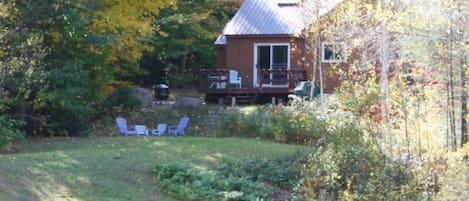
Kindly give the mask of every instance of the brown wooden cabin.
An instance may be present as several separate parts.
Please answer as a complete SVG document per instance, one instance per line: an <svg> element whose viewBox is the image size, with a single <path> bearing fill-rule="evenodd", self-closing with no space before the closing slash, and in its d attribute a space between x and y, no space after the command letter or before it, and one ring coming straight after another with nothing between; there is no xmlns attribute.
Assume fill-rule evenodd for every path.
<svg viewBox="0 0 469 201"><path fill-rule="evenodd" d="M244 0L242 5L215 42L217 53L217 67L213 69L204 69L199 72L199 92L205 93L207 102L231 101L232 96L236 98L237 103L261 103L270 102L272 96L287 101L288 95L299 81L311 80L312 70L312 61L302 31L314 21L312 17L305 13L298 0ZM329 48L332 47L325 43L323 47L323 63L334 62L334 54ZM322 15L327 14L343 0L327 0L327 6L323 6ZM229 83L229 70L234 70L238 72L238 76L241 80L241 84L234 85ZM330 80L326 78L324 92L331 92L339 81L330 76Z"/></svg>

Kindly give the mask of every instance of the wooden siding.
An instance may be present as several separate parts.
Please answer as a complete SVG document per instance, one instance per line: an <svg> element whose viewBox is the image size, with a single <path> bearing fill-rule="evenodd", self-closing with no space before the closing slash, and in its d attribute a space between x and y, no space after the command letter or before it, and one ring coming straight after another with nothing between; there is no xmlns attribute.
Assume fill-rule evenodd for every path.
<svg viewBox="0 0 469 201"><path fill-rule="evenodd" d="M268 44L277 43L286 43L290 44L290 67L294 66L300 69L305 69L299 61L302 55L298 55L296 50L299 45L297 38L289 37L288 36L284 37L233 37L227 36L227 43L225 49L225 53L217 56L221 57L225 56L226 60L226 66L219 66L222 68L230 69L234 69L238 71L240 76L243 80L243 86L249 87L253 87L254 79L253 81L254 71L254 54L255 44L262 43ZM292 47L295 47L295 51L292 51Z"/></svg>
<svg viewBox="0 0 469 201"><path fill-rule="evenodd" d="M224 46L217 46L217 68L222 69L233 69L238 71L243 80L243 87L249 88L255 88L253 79L254 73L254 64L255 60L254 55L255 44L263 43L263 44L286 43L290 44L290 69L301 69L305 71L305 80L312 80L313 68L313 60L311 54L306 47L306 43L304 39L290 36L227 36L227 44ZM330 69L330 64L326 63L322 63L324 79L324 93L332 93L334 89L338 86L339 82L338 76L333 74ZM319 72L318 70L316 77L319 80Z"/></svg>
<svg viewBox="0 0 469 201"><path fill-rule="evenodd" d="M219 68L225 68L226 64L226 53L225 46L216 46L216 67Z"/></svg>

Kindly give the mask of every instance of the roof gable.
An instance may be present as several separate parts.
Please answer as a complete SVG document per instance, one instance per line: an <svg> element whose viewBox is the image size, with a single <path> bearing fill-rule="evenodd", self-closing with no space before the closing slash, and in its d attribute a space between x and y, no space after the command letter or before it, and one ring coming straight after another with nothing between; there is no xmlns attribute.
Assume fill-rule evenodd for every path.
<svg viewBox="0 0 469 201"><path fill-rule="evenodd" d="M223 31L217 39L215 44L220 45L226 44L226 35L291 35L298 34L316 20L314 16L313 5L303 4L301 0L245 0L233 18L228 22ZM326 14L344 0L320 0L321 4L321 8L319 12L319 16Z"/></svg>

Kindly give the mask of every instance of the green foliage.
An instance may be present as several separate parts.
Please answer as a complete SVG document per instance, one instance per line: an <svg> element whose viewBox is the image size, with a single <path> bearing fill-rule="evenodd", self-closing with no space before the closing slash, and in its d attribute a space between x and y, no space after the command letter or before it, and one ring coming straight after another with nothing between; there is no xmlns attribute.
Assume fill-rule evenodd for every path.
<svg viewBox="0 0 469 201"><path fill-rule="evenodd" d="M199 170L190 165L182 163L176 163L157 165L154 171L163 188L176 198L184 200L248 200L271 199L274 191L273 187L278 188L292 189L298 183L299 169L300 165L298 161L300 156L294 155L270 160L250 160L240 163L235 163L229 162L213 170Z"/></svg>
<svg viewBox="0 0 469 201"><path fill-rule="evenodd" d="M121 87L122 88L117 88L114 92L114 93L109 96L106 103L106 107L112 108L111 113L113 114L117 113L118 114L129 113L130 111L134 111L141 106L142 103L141 100L136 97L133 93L131 88L127 88ZM113 116L118 116L116 115L110 115Z"/></svg>
<svg viewBox="0 0 469 201"><path fill-rule="evenodd" d="M354 192L360 193L364 190L362 186L374 171L374 169L383 164L379 160L379 155L372 145L364 141L364 136L362 131L356 124L348 123L342 119L341 122L331 123L328 132L325 136L325 146L320 147L317 151L309 156L306 163L306 168L303 169L302 176L302 188L307 197L317 198L322 196L331 197L337 197L340 190L348 189Z"/></svg>
<svg viewBox="0 0 469 201"><path fill-rule="evenodd" d="M172 195L179 199L186 200L254 200L258 198L266 197L269 191L268 187L260 183L253 182L241 177L235 177L221 174L211 171L203 171L197 170L188 165L182 164L169 164L167 165L158 165L154 170L157 175L158 180L162 183L162 187ZM235 194L235 197L227 197L231 194Z"/></svg>
<svg viewBox="0 0 469 201"><path fill-rule="evenodd" d="M380 93L380 86L376 81L374 73L371 73L371 75L359 79L349 80L345 79L341 84L335 91L335 96L340 98L337 104L332 106L340 110L350 112L358 117L365 115L368 113L371 106L378 103L381 100L379 99ZM345 76L345 78L349 78L349 76ZM347 73L353 73L352 71Z"/></svg>
<svg viewBox="0 0 469 201"><path fill-rule="evenodd" d="M155 180L152 170L156 164L170 164L175 163L190 164L194 167L210 170L216 169L222 161L241 161L259 158L268 159L294 154L299 150L306 151L308 147L275 143L249 139L242 139L195 137L144 137L138 138L108 137L74 138L64 137L27 139L16 143L16 151L21 154L10 154L0 155L0 171L2 175L0 181L0 200L38 200L37 189L44 193L40 199L45 200L55 200L65 195L67 199L127 201L132 200L149 200L168 201L185 199L176 199L168 194L166 190L159 188L161 183ZM63 186L68 188L66 195L53 186ZM36 177L40 174L44 176L39 179L30 179Z"/></svg>
<svg viewBox="0 0 469 201"><path fill-rule="evenodd" d="M7 116L0 115L0 149L4 146L15 140L23 138L24 134L25 133L21 132L21 127L24 126L24 122L23 122L6 117Z"/></svg>
<svg viewBox="0 0 469 201"><path fill-rule="evenodd" d="M286 189L293 189L298 183L299 178L300 174L300 168L303 157L302 155L297 153L298 154L267 160L247 160L242 162L236 163L226 163L221 166L218 170L221 174L225 175L229 174L233 174L239 177L244 177L250 180L260 182L265 182L278 187Z"/></svg>
<svg viewBox="0 0 469 201"><path fill-rule="evenodd" d="M467 189L469 189L469 143L466 143L461 149L453 153L449 156L449 160L447 164L440 168L447 168L445 173L442 175L443 177L441 180L441 189L438 193L437 200L449 200L453 201L460 200L469 200L469 193ZM433 169L433 178L438 173L439 169ZM438 183L435 184L438 185Z"/></svg>
<svg viewBox="0 0 469 201"><path fill-rule="evenodd" d="M226 113L219 123L218 135L223 136L257 137L287 142L302 143L300 144L314 142L326 133L326 126L325 122L319 119L312 113L308 111L278 107L257 107L255 108L249 108L245 110L233 111Z"/></svg>
<svg viewBox="0 0 469 201"><path fill-rule="evenodd" d="M103 100L103 93L100 89L104 76L98 79L94 73L101 73L95 67L100 64L100 59L88 51L90 40L94 35L87 32L82 15L86 13L84 8L80 7L79 1L55 1L46 3L38 1L16 1L8 11L10 15L6 19L7 24L10 28L0 44L5 51L0 57L0 61L5 64L0 67L4 81L0 83L0 87L5 89L8 93L8 100L6 113L13 117L27 122L26 130L28 134L57 135L66 135L79 133L93 117L96 104Z"/></svg>
<svg viewBox="0 0 469 201"><path fill-rule="evenodd" d="M154 23L157 28L153 36L148 38L147 42L153 46L156 51L148 51L139 64L149 73L146 75L135 77L134 82L146 86L150 86L159 83L167 83L174 88L183 86L193 83L197 78L199 69L215 67L215 52L213 43L222 29L225 23L234 12L234 8L226 5L220 2L216 2L209 0L203 0L199 1L179 1L173 6L168 7L161 10Z"/></svg>
<svg viewBox="0 0 469 201"><path fill-rule="evenodd" d="M385 200L414 199L421 195L422 191L421 184L412 179L410 169L398 163L390 162L386 163L372 145L364 143L355 144L358 140L351 142L344 142L337 144L331 143L325 147L321 147L315 152L308 157L304 168L301 175L301 182L298 191L303 193L304 198L323 200L331 199L348 200Z"/></svg>

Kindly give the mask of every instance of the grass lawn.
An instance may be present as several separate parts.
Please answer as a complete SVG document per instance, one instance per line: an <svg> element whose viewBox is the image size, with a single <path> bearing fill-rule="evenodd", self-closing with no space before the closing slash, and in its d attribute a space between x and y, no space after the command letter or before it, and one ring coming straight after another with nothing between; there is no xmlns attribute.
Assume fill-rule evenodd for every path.
<svg viewBox="0 0 469 201"><path fill-rule="evenodd" d="M265 159L287 155L307 150L304 146L282 144L253 139L186 137L110 137L108 138L71 138L45 139L38 141L31 141L21 144L19 153L15 154L0 155L0 200L28 201L33 200L62 200L83 201L94 200L98 201L113 200L117 201L174 200L173 198L160 191L157 182L152 176L151 170L157 164L178 161L183 161L201 168L214 168L223 161L241 161L247 159Z"/></svg>

